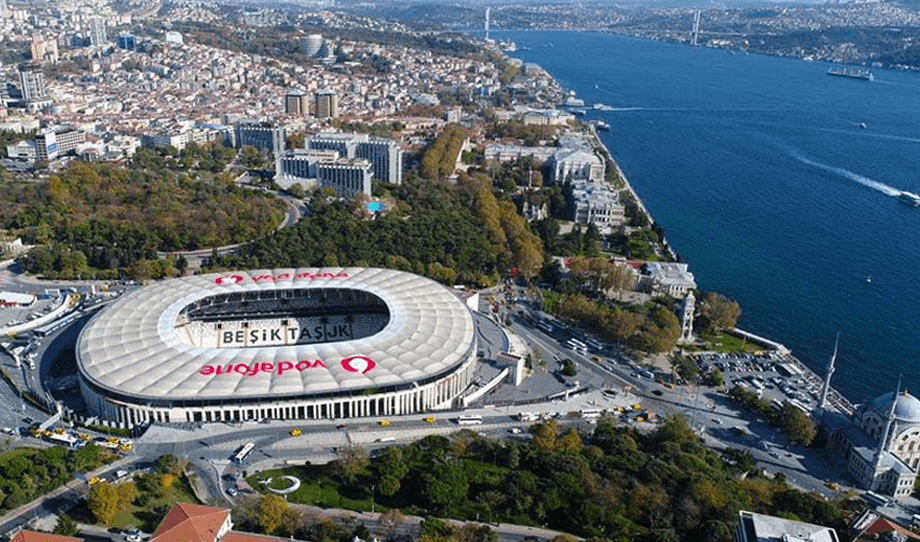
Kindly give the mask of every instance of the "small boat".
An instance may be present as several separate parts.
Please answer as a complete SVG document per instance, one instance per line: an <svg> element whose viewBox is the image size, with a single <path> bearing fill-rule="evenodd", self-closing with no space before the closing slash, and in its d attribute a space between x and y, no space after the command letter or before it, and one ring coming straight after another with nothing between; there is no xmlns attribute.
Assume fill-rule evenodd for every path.
<svg viewBox="0 0 920 542"><path fill-rule="evenodd" d="M920 206L920 195L910 192L906 191L902 191L898 196L901 201L909 204L915 206Z"/></svg>
<svg viewBox="0 0 920 542"><path fill-rule="evenodd" d="M859 125L860 128L865 129L867 127L865 122L860 122Z"/></svg>
<svg viewBox="0 0 920 542"><path fill-rule="evenodd" d="M871 275L868 275L866 279L866 283L871 284L872 280Z"/></svg>
<svg viewBox="0 0 920 542"><path fill-rule="evenodd" d="M595 123L595 127L599 130L605 131L609 131L611 126L607 123L603 121L598 121Z"/></svg>

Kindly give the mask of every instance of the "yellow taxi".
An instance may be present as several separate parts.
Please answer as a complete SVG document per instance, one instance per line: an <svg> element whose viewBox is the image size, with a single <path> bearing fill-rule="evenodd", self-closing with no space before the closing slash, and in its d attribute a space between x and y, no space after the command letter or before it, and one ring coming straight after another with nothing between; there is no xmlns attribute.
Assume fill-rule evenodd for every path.
<svg viewBox="0 0 920 542"><path fill-rule="evenodd" d="M390 421L388 420L382 420L378 422L381 427L386 427L390 426Z"/></svg>
<svg viewBox="0 0 920 542"><path fill-rule="evenodd" d="M295 437L301 436L302 432L300 429L294 429L289 432L290 436Z"/></svg>
<svg viewBox="0 0 920 542"><path fill-rule="evenodd" d="M641 404L634 404L630 407L635 411L638 411L642 409Z"/></svg>
<svg viewBox="0 0 920 542"><path fill-rule="evenodd" d="M424 421L428 423L435 423L435 418L431 416L429 416L424 418Z"/></svg>
<svg viewBox="0 0 920 542"><path fill-rule="evenodd" d="M97 477L93 477L88 481L89 485L93 485L98 483L101 481L100 478Z"/></svg>

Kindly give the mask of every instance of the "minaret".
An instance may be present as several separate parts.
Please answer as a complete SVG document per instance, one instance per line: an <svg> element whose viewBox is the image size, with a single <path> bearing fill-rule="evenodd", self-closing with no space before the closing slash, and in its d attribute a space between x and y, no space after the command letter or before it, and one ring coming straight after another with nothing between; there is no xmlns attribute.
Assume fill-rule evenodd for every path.
<svg viewBox="0 0 920 542"><path fill-rule="evenodd" d="M891 426L894 420L894 413L900 391L901 376L899 376L898 386L893 396L892 404L887 417L885 428L882 434L875 454L874 463L875 470L878 470L880 458L887 444Z"/></svg>
<svg viewBox="0 0 920 542"><path fill-rule="evenodd" d="M826 400L830 387L832 375L835 369L835 361L838 349L839 337L839 332L838 332L832 357L831 357L827 368L826 375L820 398L818 409L824 411L826 404Z"/></svg>

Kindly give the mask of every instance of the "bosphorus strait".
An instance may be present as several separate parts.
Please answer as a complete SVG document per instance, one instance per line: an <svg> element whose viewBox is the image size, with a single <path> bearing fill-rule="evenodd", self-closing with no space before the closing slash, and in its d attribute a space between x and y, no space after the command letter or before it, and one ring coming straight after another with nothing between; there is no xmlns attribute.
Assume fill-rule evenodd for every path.
<svg viewBox="0 0 920 542"><path fill-rule="evenodd" d="M920 261L920 211L898 199L901 191L920 192L920 74L874 69L875 82L826 76L828 64L666 44L600 34L568 32L502 32L494 37L513 40L524 49L513 56L539 64L588 104L587 120L605 120L612 129L599 134L667 236L671 245L690 265L702 290L717 290L739 301L744 310L739 326L785 344L821 375L839 330L841 340L834 386L856 402L892 389L901 372L908 387L916 389L920 379L917 367L920 301L914 292ZM592 109L598 102L610 107Z"/></svg>

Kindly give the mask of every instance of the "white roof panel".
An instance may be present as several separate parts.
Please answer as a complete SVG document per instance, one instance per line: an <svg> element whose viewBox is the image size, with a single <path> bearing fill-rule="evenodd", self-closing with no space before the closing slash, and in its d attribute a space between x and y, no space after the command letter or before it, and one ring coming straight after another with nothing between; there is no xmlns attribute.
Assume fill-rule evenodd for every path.
<svg viewBox="0 0 920 542"><path fill-rule="evenodd" d="M81 334L77 349L80 372L93 386L142 399L190 400L288 398L316 393L350 392L411 383L435 377L451 367L458 366L471 356L476 337L472 317L464 304L442 285L420 276L394 270L361 268L306 268L242 271L186 277L155 283L121 298L94 317ZM175 330L181 309L199 300L221 294L310 288L347 289L369 292L383 300L391 316L384 328L374 335L341 342L238 348L194 347Z"/></svg>

